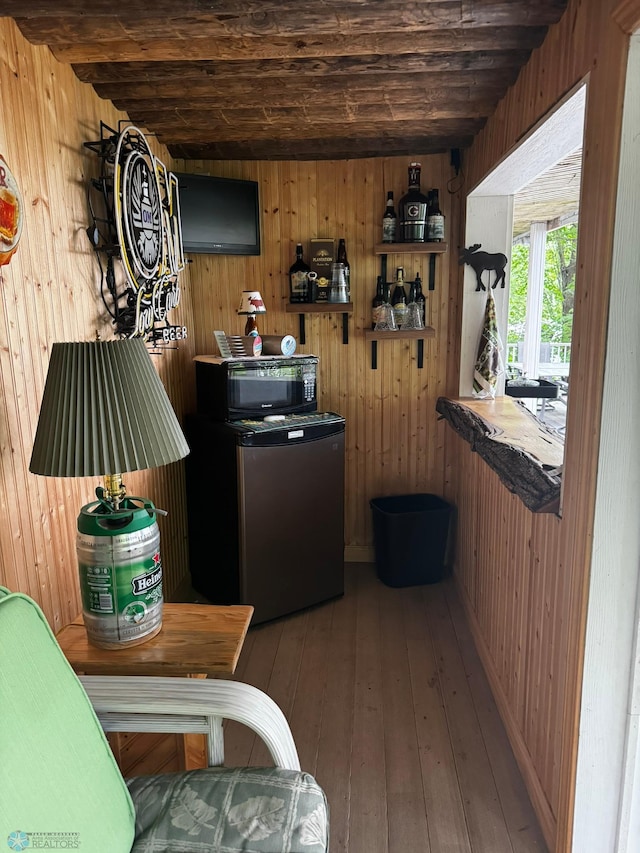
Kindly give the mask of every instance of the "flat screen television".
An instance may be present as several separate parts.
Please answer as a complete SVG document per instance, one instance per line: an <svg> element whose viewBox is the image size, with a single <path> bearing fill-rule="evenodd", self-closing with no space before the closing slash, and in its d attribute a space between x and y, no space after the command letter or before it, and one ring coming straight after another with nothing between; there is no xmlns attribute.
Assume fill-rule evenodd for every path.
<svg viewBox="0 0 640 853"><path fill-rule="evenodd" d="M260 255L260 224L258 183L254 181L181 173L177 173L183 246L185 252L213 254Z"/></svg>

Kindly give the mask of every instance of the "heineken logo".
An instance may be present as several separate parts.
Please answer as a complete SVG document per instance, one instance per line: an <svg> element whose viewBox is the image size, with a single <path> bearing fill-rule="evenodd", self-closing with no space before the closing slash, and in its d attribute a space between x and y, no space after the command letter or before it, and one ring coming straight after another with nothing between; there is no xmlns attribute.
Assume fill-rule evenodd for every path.
<svg viewBox="0 0 640 853"><path fill-rule="evenodd" d="M133 595L139 595L148 592L158 585L162 580L162 569L160 567L150 572L136 576L131 581L132 585Z"/></svg>

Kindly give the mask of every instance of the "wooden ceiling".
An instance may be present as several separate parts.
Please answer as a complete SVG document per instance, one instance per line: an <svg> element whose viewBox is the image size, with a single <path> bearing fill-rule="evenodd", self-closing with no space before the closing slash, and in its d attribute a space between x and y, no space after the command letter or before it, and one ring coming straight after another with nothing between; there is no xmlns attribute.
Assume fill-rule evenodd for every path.
<svg viewBox="0 0 640 853"><path fill-rule="evenodd" d="M532 222L545 221L551 227L564 223L570 220L576 221L579 209L581 182L582 148L566 157L525 187L514 196L514 222L513 231L514 237L527 233Z"/></svg>
<svg viewBox="0 0 640 853"><path fill-rule="evenodd" d="M173 156L189 159L335 159L434 153L468 147L535 48L566 9L565 0L261 0L2 0L2 14L13 17L25 37L34 44L46 44L61 62L70 63L79 79L93 85L98 94L126 112L135 125L157 135Z"/></svg>

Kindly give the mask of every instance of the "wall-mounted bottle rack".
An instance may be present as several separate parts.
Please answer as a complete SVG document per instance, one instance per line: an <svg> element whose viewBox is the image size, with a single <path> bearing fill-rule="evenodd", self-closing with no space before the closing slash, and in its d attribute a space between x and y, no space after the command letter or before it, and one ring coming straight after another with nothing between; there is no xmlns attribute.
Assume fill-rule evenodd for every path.
<svg viewBox="0 0 640 853"><path fill-rule="evenodd" d="M428 290L432 292L435 288L435 263L436 255L444 253L448 250L448 244L444 242L435 242L429 243L420 242L416 243L384 243L376 244L373 252L381 257L381 276L383 281L387 282L387 254L430 254L428 285ZM371 341L371 369L377 369L377 344L378 340L401 339L417 339L417 367L422 369L424 361L424 340L435 336L435 331L431 326L420 330L375 331L373 330L365 330L365 339Z"/></svg>

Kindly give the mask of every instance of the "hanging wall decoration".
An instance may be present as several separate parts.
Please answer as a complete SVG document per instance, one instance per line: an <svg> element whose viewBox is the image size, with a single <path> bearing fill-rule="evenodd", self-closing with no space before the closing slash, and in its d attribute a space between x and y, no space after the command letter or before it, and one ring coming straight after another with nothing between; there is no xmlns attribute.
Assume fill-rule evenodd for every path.
<svg viewBox="0 0 640 853"><path fill-rule="evenodd" d="M16 250L21 236L23 220L23 207L22 198L15 179L10 170L4 158L0 154L0 266L8 264Z"/></svg>
<svg viewBox="0 0 640 853"><path fill-rule="evenodd" d="M182 243L177 179L152 152L143 133L131 124L118 132L101 122L101 139L84 145L98 153L102 165L100 177L91 181L89 192L89 204L92 221L87 233L96 253L101 272L101 296L118 335L127 338L139 336L155 345L167 344L186 337L186 328L169 324L167 314L178 305L180 297L179 275L185 265ZM103 210L98 216L98 202Z"/></svg>
<svg viewBox="0 0 640 853"><path fill-rule="evenodd" d="M473 381L473 396L494 398L496 394L498 378L504 373L504 365L502 356L503 348L499 333L495 301L490 289L486 299L485 314L478 347L477 358L474 368Z"/></svg>
<svg viewBox="0 0 640 853"><path fill-rule="evenodd" d="M482 275L484 271L495 272L495 279L491 289L495 289L499 282L501 287L505 288L505 279L506 273L505 268L508 261L507 256L502 253L490 253L478 251L481 247L481 244L474 244L468 248L463 248L459 257L459 263L469 265L474 271L476 275L476 291L487 290L482 280Z"/></svg>

